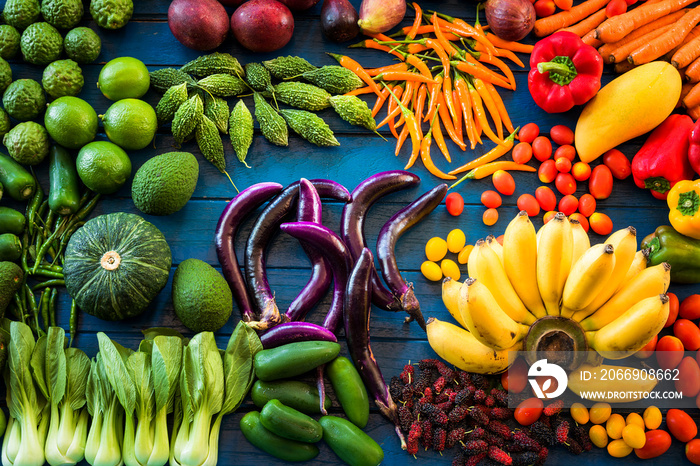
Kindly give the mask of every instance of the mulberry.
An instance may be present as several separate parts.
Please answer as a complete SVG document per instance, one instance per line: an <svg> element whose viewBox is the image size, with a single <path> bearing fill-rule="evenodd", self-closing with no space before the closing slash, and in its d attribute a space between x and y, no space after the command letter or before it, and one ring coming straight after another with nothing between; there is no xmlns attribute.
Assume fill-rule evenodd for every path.
<svg viewBox="0 0 700 466"><path fill-rule="evenodd" d="M539 451L542 447L542 445L534 439L529 436L523 431L516 431L512 433L512 439L514 443L523 447L523 449L533 451Z"/></svg>
<svg viewBox="0 0 700 466"><path fill-rule="evenodd" d="M473 383L471 379L471 374L467 372L463 371L459 371L456 378L459 385L465 386L473 385Z"/></svg>
<svg viewBox="0 0 700 466"><path fill-rule="evenodd" d="M551 403L544 408L543 413L546 416L552 416L560 413L562 410L564 406L564 401L562 400L558 400Z"/></svg>
<svg viewBox="0 0 700 466"><path fill-rule="evenodd" d="M399 420L402 431L408 432L413 424L413 416L410 409L405 406L399 406L398 409Z"/></svg>
<svg viewBox="0 0 700 466"><path fill-rule="evenodd" d="M403 370L400 375L400 377L404 384L409 384L413 383L415 375L415 370L414 366L410 364L406 364L403 369Z"/></svg>
<svg viewBox="0 0 700 466"><path fill-rule="evenodd" d="M487 429L497 435L505 439L510 439L512 436L512 432L508 426L501 422L496 420L493 420L488 423Z"/></svg>
<svg viewBox="0 0 700 466"><path fill-rule="evenodd" d="M421 441L423 445L426 449L430 447L432 439L432 424L430 420L426 419L426 420L421 421L421 428L422 430Z"/></svg>
<svg viewBox="0 0 700 466"><path fill-rule="evenodd" d="M472 374L471 379L476 388L479 388L483 390L488 390L490 385L489 379L484 375L480 374Z"/></svg>
<svg viewBox="0 0 700 466"><path fill-rule="evenodd" d="M462 427L458 427L453 429L448 432L446 442L446 447L451 448L464 439L466 434L466 430Z"/></svg>
<svg viewBox="0 0 700 466"><path fill-rule="evenodd" d="M450 412L453 406L453 403L449 401L449 398L448 400L437 404L437 408L444 412Z"/></svg>
<svg viewBox="0 0 700 466"><path fill-rule="evenodd" d="M467 458L465 455L460 452L454 457L452 462L452 466L463 466L466 464Z"/></svg>
<svg viewBox="0 0 700 466"><path fill-rule="evenodd" d="M490 416L493 419L497 419L501 420L510 419L513 415L513 410L508 408L500 407L496 407L491 409Z"/></svg>
<svg viewBox="0 0 700 466"><path fill-rule="evenodd" d="M477 424L484 425L488 425L489 421L489 417L482 410L476 406L472 406L467 410L468 414Z"/></svg>
<svg viewBox="0 0 700 466"><path fill-rule="evenodd" d="M474 386L470 385L463 389L458 392L455 397L455 404L461 405L473 400L474 395L476 390Z"/></svg>
<svg viewBox="0 0 700 466"><path fill-rule="evenodd" d="M407 441L407 446L406 450L408 454L412 455L416 455L418 453L419 445L419 439L417 438L413 438L409 437Z"/></svg>
<svg viewBox="0 0 700 466"><path fill-rule="evenodd" d="M444 451L447 435L446 430L439 427L434 430L433 434L432 443L432 449L438 452Z"/></svg>
<svg viewBox="0 0 700 466"><path fill-rule="evenodd" d="M491 432L485 432L485 433L483 437L484 440L491 445L497 446L500 448L504 448L506 444L506 440L504 438L497 435Z"/></svg>
<svg viewBox="0 0 700 466"><path fill-rule="evenodd" d="M508 392L504 390L496 388L491 388L490 395L495 399L496 403L500 406L508 406Z"/></svg>
<svg viewBox="0 0 700 466"><path fill-rule="evenodd" d="M392 376L389 386L389 391L392 398L393 399L398 401L402 400L402 394L404 386L401 381L397 376Z"/></svg>
<svg viewBox="0 0 700 466"><path fill-rule="evenodd" d="M577 424L571 428L570 436L572 436L576 441L580 443L584 451L589 451L592 449L593 445L588 434L588 430L583 426Z"/></svg>
<svg viewBox="0 0 700 466"><path fill-rule="evenodd" d="M398 399L403 401L405 402L412 401L412 400L414 396L414 387L411 385L405 385L401 390L401 394L399 398ZM392 397L393 399L393 394Z"/></svg>
<svg viewBox="0 0 700 466"><path fill-rule="evenodd" d="M462 444L461 449L467 454L471 455L483 452L488 452L489 446L487 442L483 440L472 440Z"/></svg>
<svg viewBox="0 0 700 466"><path fill-rule="evenodd" d="M553 430L546 424L540 420L538 420L530 426L530 436L541 444L545 446L551 446L555 444L557 440Z"/></svg>
<svg viewBox="0 0 700 466"><path fill-rule="evenodd" d="M447 396L448 400L454 403L456 398L457 392L451 388L448 388L443 391L442 395Z"/></svg>
<svg viewBox="0 0 700 466"><path fill-rule="evenodd" d="M489 457L500 464L507 466L511 466L513 464L513 460L509 454L499 448L495 446L491 445L489 448L488 455Z"/></svg>
<svg viewBox="0 0 700 466"><path fill-rule="evenodd" d="M569 432L570 428L569 421L563 420L557 425L555 430L556 440L560 443L566 443L569 436Z"/></svg>
<svg viewBox="0 0 700 466"><path fill-rule="evenodd" d="M487 395L483 403L486 406L490 408L494 407L496 405L496 401L495 400L491 395Z"/></svg>
<svg viewBox="0 0 700 466"><path fill-rule="evenodd" d="M481 439L485 436L486 432L482 427L478 426L473 429L473 430L465 432L465 434L463 440L467 441L470 440L477 440Z"/></svg>
<svg viewBox="0 0 700 466"><path fill-rule="evenodd" d="M539 458L537 453L532 451L525 451L527 452L515 453L511 455L513 462L513 466L529 466L535 464Z"/></svg>
<svg viewBox="0 0 700 466"><path fill-rule="evenodd" d="M539 464L543 464L546 460L548 456L548 448L544 447L538 452L538 458L539 456L538 462Z"/></svg>
<svg viewBox="0 0 700 466"><path fill-rule="evenodd" d="M448 416L450 422L457 423L461 421L466 417L468 409L464 406L458 405L453 408L450 412Z"/></svg>
<svg viewBox="0 0 700 466"><path fill-rule="evenodd" d="M447 383L447 379L443 376L439 376L433 385L433 389L435 393L441 393L442 391L445 387Z"/></svg>
<svg viewBox="0 0 700 466"><path fill-rule="evenodd" d="M427 371L421 370L421 373L416 377L416 381L414 384L414 393L423 393L425 389L431 385L431 374Z"/></svg>
<svg viewBox="0 0 700 466"><path fill-rule="evenodd" d="M488 452L483 452L469 457L466 462L464 466L476 466L488 457Z"/></svg>
<svg viewBox="0 0 700 466"><path fill-rule="evenodd" d="M569 437L565 443L566 448L573 454L575 455L579 455L584 452L583 448L579 442L574 439L570 437Z"/></svg>
<svg viewBox="0 0 700 466"><path fill-rule="evenodd" d="M485 400L487 396L486 392L482 389L476 389L475 393L474 394L474 402L478 404L482 404Z"/></svg>

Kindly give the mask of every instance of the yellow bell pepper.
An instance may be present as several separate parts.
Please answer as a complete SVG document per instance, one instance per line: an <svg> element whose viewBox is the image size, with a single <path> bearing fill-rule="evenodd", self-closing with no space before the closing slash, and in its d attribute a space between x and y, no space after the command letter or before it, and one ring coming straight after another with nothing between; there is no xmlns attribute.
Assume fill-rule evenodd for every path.
<svg viewBox="0 0 700 466"><path fill-rule="evenodd" d="M669 216L669 220L674 229L682 234L696 239L700 239L700 180L683 180L675 184L668 193L667 202L670 209Z"/></svg>

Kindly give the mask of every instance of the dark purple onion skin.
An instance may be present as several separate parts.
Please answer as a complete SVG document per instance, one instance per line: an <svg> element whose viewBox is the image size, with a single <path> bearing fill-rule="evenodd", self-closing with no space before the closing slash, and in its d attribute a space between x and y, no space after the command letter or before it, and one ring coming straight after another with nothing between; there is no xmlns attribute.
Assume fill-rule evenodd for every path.
<svg viewBox="0 0 700 466"><path fill-rule="evenodd" d="M337 342L336 336L324 327L312 323L304 322L286 322L278 325L264 332L259 338L264 349L274 348L285 344L302 341L326 341Z"/></svg>
<svg viewBox="0 0 700 466"><path fill-rule="evenodd" d="M332 302L322 325L336 335L342 323L344 298L348 276L353 265L353 261L347 248L339 235L325 226L310 222L295 222L282 224L280 229L303 242L307 242L323 252L329 260L334 281Z"/></svg>
<svg viewBox="0 0 700 466"><path fill-rule="evenodd" d="M227 204L218 221L215 234L215 241L217 256L222 267L222 272L230 287L239 309L243 322L253 321L256 317L253 304L247 291L245 281L241 273L234 247L235 236L242 220L266 201L281 191L283 186L277 183L266 182L256 184L242 191Z"/></svg>
<svg viewBox="0 0 700 466"><path fill-rule="evenodd" d="M449 187L443 183L430 190L395 214L381 229L377 241L377 255L383 276L389 287L400 299L404 310L425 330L425 321L414 293L412 284L407 284L401 275L394 254L397 241L406 231L416 224L437 207L443 199Z"/></svg>
<svg viewBox="0 0 700 466"><path fill-rule="evenodd" d="M371 277L374 267L372 253L368 248L364 248L351 272L347 285L344 308L344 325L349 353L369 393L382 414L394 423L396 432L401 441L402 448L406 450L406 444L400 426L397 407L391 396L387 385L372 351L370 343L369 327L371 311Z"/></svg>
<svg viewBox="0 0 700 466"><path fill-rule="evenodd" d="M275 301L274 295L269 285L265 268L265 251L284 219L293 212L298 195L299 187L299 182L294 182L282 190L265 208L258 218L249 235L245 252L245 274L248 290L260 312L258 321L247 323L256 330L265 330L287 319L280 314ZM346 202L350 199L350 193L341 185L333 181L320 179L311 181L321 197L326 197Z"/></svg>
<svg viewBox="0 0 700 466"><path fill-rule="evenodd" d="M286 317L291 321L303 321L306 315L321 299L330 285L332 278L328 261L321 252L305 243L301 244L310 261L312 268L312 274L308 282L292 302L286 313ZM297 221L307 221L322 224L322 204L318 192L311 182L305 179L300 179L299 196L297 212Z"/></svg>
<svg viewBox="0 0 700 466"><path fill-rule="evenodd" d="M418 176L404 170L396 170L378 173L371 176L358 184L351 194L352 200L344 206L341 218L341 236L348 247L354 260L357 260L366 244L364 233L364 223L367 212L378 199L391 193L417 185L421 181ZM395 312L403 310L400 300L383 285L375 269L371 277L372 283L372 302L379 308Z"/></svg>
<svg viewBox="0 0 700 466"><path fill-rule="evenodd" d="M359 14L352 4L347 0L324 0L321 11L321 28L323 33L326 38L334 42L340 43L354 39L360 33L360 29L357 23L359 19Z"/></svg>
<svg viewBox="0 0 700 466"><path fill-rule="evenodd" d="M524 38L534 28L536 17L536 12L532 3L528 0L487 0L484 5L486 19L489 26L494 34L502 39L510 41L518 41Z"/></svg>

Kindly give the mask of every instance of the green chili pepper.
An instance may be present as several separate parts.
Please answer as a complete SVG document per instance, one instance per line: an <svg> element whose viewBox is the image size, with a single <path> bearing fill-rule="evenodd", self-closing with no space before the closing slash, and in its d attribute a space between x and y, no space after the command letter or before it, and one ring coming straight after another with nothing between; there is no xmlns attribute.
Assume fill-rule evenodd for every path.
<svg viewBox="0 0 700 466"><path fill-rule="evenodd" d="M56 326L56 311L57 307L58 289L56 288L51 289L51 294L49 300L49 306L50 326Z"/></svg>

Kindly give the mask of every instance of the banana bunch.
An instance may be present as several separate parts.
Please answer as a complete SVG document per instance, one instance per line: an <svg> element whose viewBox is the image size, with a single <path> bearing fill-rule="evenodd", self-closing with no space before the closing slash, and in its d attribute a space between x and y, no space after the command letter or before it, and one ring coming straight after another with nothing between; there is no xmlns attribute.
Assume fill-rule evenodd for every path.
<svg viewBox="0 0 700 466"><path fill-rule="evenodd" d="M523 343L536 322L547 320L552 322L574 320L589 348L609 359L621 359L641 349L663 328L669 313L668 299L665 294L670 282L670 266L665 263L648 268L645 254L637 250L636 231L632 226L615 232L603 243L591 246L587 233L580 224L559 213L537 232L526 213L522 210L507 227L502 246L492 237L477 241L468 259L468 279L462 283L448 278L442 284L442 299L448 310L462 328L435 320L433 336L448 339L440 342L432 338L429 324L428 339L434 350L446 360L460 367L455 361L475 361L489 370L507 368L502 359L502 353L516 349L533 350Z"/></svg>

